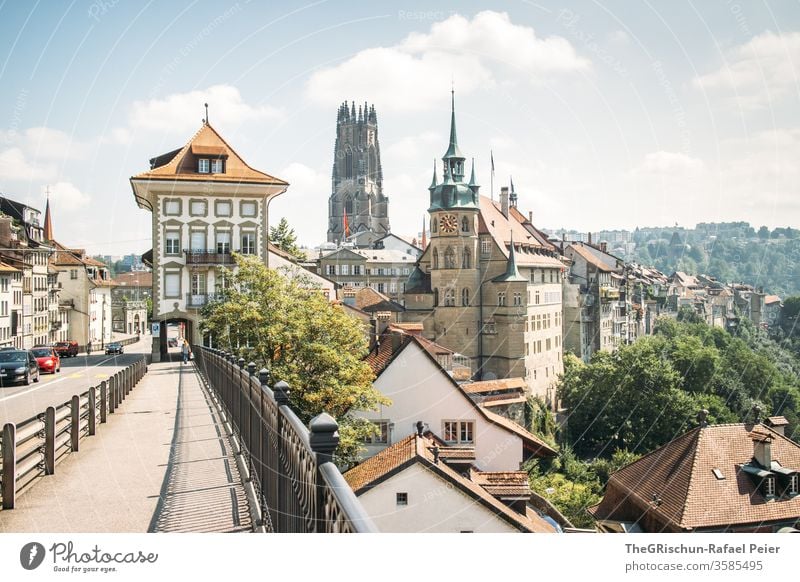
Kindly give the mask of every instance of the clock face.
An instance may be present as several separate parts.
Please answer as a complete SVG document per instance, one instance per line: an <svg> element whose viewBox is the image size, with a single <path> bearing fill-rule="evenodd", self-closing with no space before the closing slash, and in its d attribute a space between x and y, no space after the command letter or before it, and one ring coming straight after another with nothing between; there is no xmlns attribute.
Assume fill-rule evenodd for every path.
<svg viewBox="0 0 800 582"><path fill-rule="evenodd" d="M444 233L451 233L456 232L458 224L456 216L448 214L441 217L439 223L440 230Z"/></svg>

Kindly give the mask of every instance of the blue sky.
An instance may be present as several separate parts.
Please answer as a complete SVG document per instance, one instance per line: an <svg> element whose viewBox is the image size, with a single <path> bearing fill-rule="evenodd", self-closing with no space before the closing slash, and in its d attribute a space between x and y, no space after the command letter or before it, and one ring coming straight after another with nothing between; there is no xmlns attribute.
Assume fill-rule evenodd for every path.
<svg viewBox="0 0 800 582"><path fill-rule="evenodd" d="M800 6L795 2L435 2L149 2L99 0L67 2L1 2L0 10L0 190L7 196L44 208L44 188L49 185L58 240L111 255L150 249L150 215L136 208L127 178L147 168L147 158L182 145L197 130L208 100L211 122L252 166L290 181L293 186L270 206L272 223L286 215L307 246L325 241L336 110L344 99L374 103L378 114L385 184L394 232L416 236L426 209L431 163L446 150L450 82L455 84L460 146L465 154L476 159L478 179L488 194L490 149L496 161L495 191L513 175L523 211L531 210L539 227L593 229L720 220L746 220L757 225L800 227L800 112Z"/></svg>

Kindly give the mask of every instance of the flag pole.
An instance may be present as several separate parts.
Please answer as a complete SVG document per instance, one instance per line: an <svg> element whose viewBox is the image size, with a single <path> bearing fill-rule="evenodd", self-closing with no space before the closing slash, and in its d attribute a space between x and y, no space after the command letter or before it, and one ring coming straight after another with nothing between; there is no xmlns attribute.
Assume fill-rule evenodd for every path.
<svg viewBox="0 0 800 582"><path fill-rule="evenodd" d="M493 182L495 171L493 156L493 152L491 149L490 151L491 168L490 177L490 195L491 201L494 201L493 194Z"/></svg>

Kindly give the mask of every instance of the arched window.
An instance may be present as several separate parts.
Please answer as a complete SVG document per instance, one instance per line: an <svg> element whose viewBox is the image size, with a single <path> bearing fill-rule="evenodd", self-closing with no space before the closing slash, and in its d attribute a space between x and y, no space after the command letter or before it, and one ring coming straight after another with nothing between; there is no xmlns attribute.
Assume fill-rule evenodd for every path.
<svg viewBox="0 0 800 582"><path fill-rule="evenodd" d="M471 253L469 248L465 248L463 252L462 261L462 269L471 269Z"/></svg>
<svg viewBox="0 0 800 582"><path fill-rule="evenodd" d="M438 306L439 302L439 292L438 288L435 288L434 291L434 306Z"/></svg>
<svg viewBox="0 0 800 582"><path fill-rule="evenodd" d="M439 260L438 249L434 247L433 254L433 269L438 269L439 267Z"/></svg>
<svg viewBox="0 0 800 582"><path fill-rule="evenodd" d="M469 221L467 216L463 216L461 224L461 228L462 232L469 232L470 230L469 225Z"/></svg>
<svg viewBox="0 0 800 582"><path fill-rule="evenodd" d="M448 247L445 252L445 269L456 269L456 259L455 252L452 247Z"/></svg>
<svg viewBox="0 0 800 582"><path fill-rule="evenodd" d="M445 293L445 306L455 306L455 302L454 291L453 289L447 289Z"/></svg>
<svg viewBox="0 0 800 582"><path fill-rule="evenodd" d="M469 289L467 288L463 288L461 294L462 306L468 306L469 304Z"/></svg>
<svg viewBox="0 0 800 582"><path fill-rule="evenodd" d="M432 233L436 233L437 231L437 220L434 219L430 221L431 227L431 231Z"/></svg>
<svg viewBox="0 0 800 582"><path fill-rule="evenodd" d="M353 203L352 199L348 197L348 198L345 199L345 212L349 215L347 216L352 216L353 214Z"/></svg>

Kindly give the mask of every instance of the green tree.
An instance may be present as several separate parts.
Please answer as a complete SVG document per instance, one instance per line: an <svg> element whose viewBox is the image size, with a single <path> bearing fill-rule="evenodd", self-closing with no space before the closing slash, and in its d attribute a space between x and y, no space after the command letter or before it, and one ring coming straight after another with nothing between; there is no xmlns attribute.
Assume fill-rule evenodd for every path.
<svg viewBox="0 0 800 582"><path fill-rule="evenodd" d="M766 226L761 226L758 231L757 233L759 238L763 240L766 240L770 238L770 232L768 227Z"/></svg>
<svg viewBox="0 0 800 582"><path fill-rule="evenodd" d="M280 220L278 225L270 228L269 238L271 243L282 250L291 255L299 260L305 260L307 255L297 246L297 237L294 231L290 226L285 217Z"/></svg>
<svg viewBox="0 0 800 582"><path fill-rule="evenodd" d="M353 412L374 409L381 403L389 403L372 386L373 372L364 359L369 347L360 323L346 314L341 308L330 303L322 293L299 280L286 277L274 270L268 269L254 257L235 255L237 271L225 274L229 283L218 301L209 304L203 310L202 325L212 337L215 344L240 354L246 359L270 370L273 381L282 380L289 383L291 404L306 424L315 415L325 411L336 418L340 425L340 444L337 452L340 463L350 463L355 459L365 438L374 432L374 425L354 417Z"/></svg>

